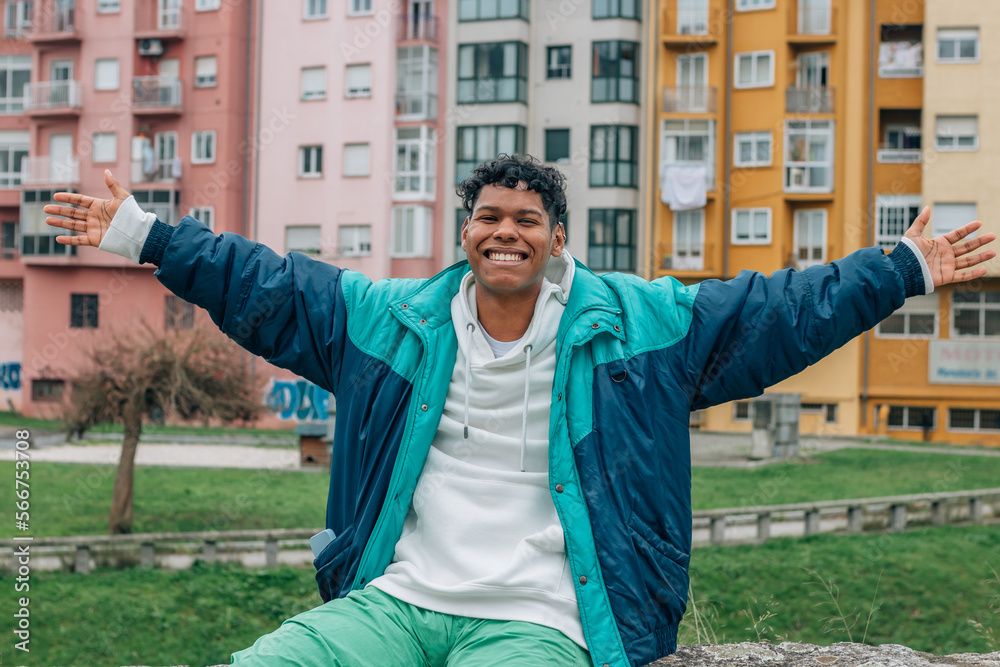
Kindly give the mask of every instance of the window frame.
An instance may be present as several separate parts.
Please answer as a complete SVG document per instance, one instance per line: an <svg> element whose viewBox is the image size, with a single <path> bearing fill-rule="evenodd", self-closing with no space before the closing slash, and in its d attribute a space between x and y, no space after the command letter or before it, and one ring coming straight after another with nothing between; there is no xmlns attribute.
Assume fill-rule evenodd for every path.
<svg viewBox="0 0 1000 667"><path fill-rule="evenodd" d="M920 425L914 425L910 417L910 410L930 410L932 417L932 423L929 428L936 431L938 422L938 410L936 406L902 405L890 405L890 415L892 409L899 409L903 410L903 414L902 425L891 425L888 416L886 422L886 426L887 430L902 431L922 431L924 427Z"/></svg>
<svg viewBox="0 0 1000 667"><path fill-rule="evenodd" d="M372 93L372 71L371 62L366 63L350 63L345 66L345 99L351 99L370 98ZM368 86L364 88L351 89L349 71L360 71L364 68L367 68L368 74ZM326 98L325 91L323 99Z"/></svg>
<svg viewBox="0 0 1000 667"><path fill-rule="evenodd" d="M456 184L460 183L476 167L483 162L494 159L501 152L508 152L505 147L500 146L500 131L506 129L512 129L514 133L514 153L522 154L526 151L527 137L527 128L523 125L505 123L493 125L486 124L480 125L469 125L456 127L455 142L455 161L456 167L455 174ZM481 134L485 132L492 132L493 136L487 139L487 144L491 144L496 150L496 154L486 155L486 146L479 146ZM470 159L463 159L463 150L466 146L465 134L470 134L473 138L473 149L471 153L475 156ZM471 165L466 172L465 165Z"/></svg>
<svg viewBox="0 0 1000 667"><path fill-rule="evenodd" d="M591 20L598 20L621 19L629 20L642 21L642 4L640 0L630 0L632 5L633 11L632 15L626 14L623 10L626 0L595 0L591 3L592 7ZM606 14L598 15L598 2L603 2L608 5ZM613 8L612 5L617 5L617 8Z"/></svg>
<svg viewBox="0 0 1000 667"><path fill-rule="evenodd" d="M920 295L907 299L901 307L876 325L874 332L875 337L879 339L896 340L908 339L921 340L934 340L940 337L940 292L936 291L930 294ZM932 315L934 323L932 333L912 333L911 315L923 316ZM887 320L902 317L903 321L903 333L884 332L881 327Z"/></svg>
<svg viewBox="0 0 1000 667"><path fill-rule="evenodd" d="M735 423L753 423L754 409L753 401L749 400L738 400L732 402L732 408L731 421ZM741 416L740 413L742 408L746 408L746 416Z"/></svg>
<svg viewBox="0 0 1000 667"><path fill-rule="evenodd" d="M327 99L328 89L328 81L325 64L317 66L305 66L300 69L300 87L299 100L305 102L323 100ZM318 72L322 74L322 90L307 89L307 72Z"/></svg>
<svg viewBox="0 0 1000 667"><path fill-rule="evenodd" d="M30 55L9 55L0 57L0 77L7 78L5 87L8 93L8 97L0 97L0 115L21 115L24 111L24 86L31 82L33 72ZM18 95L14 94L17 84L14 79L18 72L27 74L27 78L21 84L22 93Z"/></svg>
<svg viewBox="0 0 1000 667"><path fill-rule="evenodd" d="M757 50L751 51L741 52L734 54L733 87L738 90L775 87L775 50ZM742 83L739 81L740 59L747 57L751 57L751 70L753 73L753 80L749 83ZM756 74L758 70L757 62L759 58L765 55L769 58L769 80L765 82L756 81Z"/></svg>
<svg viewBox="0 0 1000 667"><path fill-rule="evenodd" d="M776 8L776 0L736 0L735 11L740 12L760 11L772 9ZM747 6L751 3L757 1L763 3L762 6Z"/></svg>
<svg viewBox="0 0 1000 667"><path fill-rule="evenodd" d="M947 421L946 430L949 432L972 433L1000 433L1000 429L990 429L981 427L981 412L985 410L996 412L994 408L969 408L950 406L947 409ZM974 424L973 428L956 427L952 425L952 412L956 410L964 410L973 412L973 418Z"/></svg>
<svg viewBox="0 0 1000 667"><path fill-rule="evenodd" d="M751 131L734 133L733 158L733 164L737 167L769 167L773 165L773 152L774 148L773 133L769 131ZM756 157L748 161L742 161L740 155L740 143L749 140L751 148L751 154L755 156L758 154L762 137L766 137L767 145L767 158L766 162L757 160Z"/></svg>
<svg viewBox="0 0 1000 667"><path fill-rule="evenodd" d="M733 208L731 212L731 241L732 245L746 246L771 245L772 239L773 211L771 207L745 207L741 208ZM755 237L754 232L755 215L764 212L765 216L766 233L763 238ZM748 238L739 238L737 225L739 214L748 214L749 233Z"/></svg>
<svg viewBox="0 0 1000 667"><path fill-rule="evenodd" d="M338 257L363 257L371 255L371 225L361 224L347 224L338 226ZM352 247L345 251L344 236L346 230L362 230L367 229L368 242L363 241L364 234L353 234L357 238L352 238Z"/></svg>
<svg viewBox="0 0 1000 667"><path fill-rule="evenodd" d="M221 0L196 0L195 5L195 12L204 12L218 10L221 8Z"/></svg>
<svg viewBox="0 0 1000 667"><path fill-rule="evenodd" d="M974 64L980 62L981 56L981 39L979 27L962 28L952 27L938 27L935 43L935 63L940 64ZM955 56L950 58L941 58L942 33L951 33L946 37L947 41L955 41ZM974 37L975 53L973 57L962 58L960 45L963 39L968 39L969 35Z"/></svg>
<svg viewBox="0 0 1000 667"><path fill-rule="evenodd" d="M457 45L456 58L456 103L460 105L468 104L527 103L528 59L528 44L515 40L506 41L465 43ZM482 76L478 74L481 64L485 62L488 68L494 63L489 49L498 49L501 53L501 70L509 69L504 50L510 45L514 45L514 75L496 75ZM504 81L512 81L514 86L513 96L500 98L497 90ZM471 52L471 76L463 76L464 63L468 61ZM490 97L484 97L485 92L491 85L493 92ZM468 95L468 90L472 90L472 95ZM463 92L463 82L466 88Z"/></svg>
<svg viewBox="0 0 1000 667"><path fill-rule="evenodd" d="M94 164L105 164L117 162L118 152L117 137L117 133L113 131L111 132L96 132L91 135L91 159ZM98 159L98 155L97 146L99 137L105 140L109 138L113 145L112 156L108 159Z"/></svg>
<svg viewBox="0 0 1000 667"><path fill-rule="evenodd" d="M374 14L374 0L348 0L346 9L348 17L353 17L370 16ZM368 5L367 9L361 8L359 6L364 3Z"/></svg>
<svg viewBox="0 0 1000 667"><path fill-rule="evenodd" d="M705 208L673 212L671 239L671 270L678 271L704 271L706 250L705 235ZM682 221L685 225L689 226L696 222L698 226L699 236L698 241L689 237L683 245L678 234ZM682 262L679 254L682 244L686 254ZM693 236L688 228L688 237ZM693 251L697 249L697 254Z"/></svg>
<svg viewBox="0 0 1000 667"><path fill-rule="evenodd" d="M986 335L986 312L1000 312L1000 302L987 302L985 298L987 294L997 294L996 291L981 290L976 292L964 292L952 291L949 301L950 339L959 340L1000 340L1000 332L990 335ZM957 319L956 310L977 310L979 315L978 330L976 334L970 334L960 333L957 329ZM955 296L959 294L970 294L978 297L978 302L964 301L960 302L955 300Z"/></svg>
<svg viewBox="0 0 1000 667"><path fill-rule="evenodd" d="M922 208L921 204L922 198L921 195L876 195L875 208L875 235L874 244L888 251L894 248L912 223L912 219L903 223L902 232L898 234L883 232L883 223L893 223L897 221L888 221L884 219L885 212L892 209L905 211L904 220L908 217L908 213L915 208L918 216Z"/></svg>
<svg viewBox="0 0 1000 667"><path fill-rule="evenodd" d="M329 0L303 0L303 20L321 20L329 18ZM322 5L322 12L318 12L310 13L310 6L313 2L318 6Z"/></svg>
<svg viewBox="0 0 1000 667"><path fill-rule="evenodd" d="M572 154L571 133L571 128L544 128L544 161L549 163L560 164L566 164L570 162L570 158ZM549 133L564 133L566 147L565 156L559 155L557 158L550 153L550 136L556 136Z"/></svg>
<svg viewBox="0 0 1000 667"><path fill-rule="evenodd" d="M285 225L285 253L297 252L309 256L318 256L322 254L322 225L308 225L300 224L298 225ZM316 247L302 248L289 248L289 230L300 229L316 230L318 237L318 243Z"/></svg>
<svg viewBox="0 0 1000 667"><path fill-rule="evenodd" d="M194 304L188 302L173 294L166 294L164 301L164 329L177 331L182 330L189 330L194 328L195 313Z"/></svg>
<svg viewBox="0 0 1000 667"><path fill-rule="evenodd" d="M716 152L715 148L716 128L714 119L694 118L671 118L662 120L660 126L660 154L659 165L662 170L675 165L683 165L705 166L707 174L706 188L709 192L715 189ZM686 152L690 150L690 137L704 138L704 160L677 159L667 160L669 141L675 140L674 153ZM707 123L707 129L691 129L692 123ZM668 124L683 123L683 129L668 129Z"/></svg>
<svg viewBox="0 0 1000 667"><path fill-rule="evenodd" d="M796 266L802 269L812 266L825 264L828 260L829 216L829 211L825 208L802 208L794 211L793 216L793 249ZM801 260L798 256L800 248L800 216L806 214L815 214L817 213L821 214L822 228L822 242L820 246L821 253L821 257L818 259L809 258L805 260ZM815 247L814 244L806 247Z"/></svg>
<svg viewBox="0 0 1000 667"><path fill-rule="evenodd" d="M94 78L93 85L95 91L115 91L120 90L121 84L121 65L118 58L97 58L94 62ZM99 72L102 64L107 65L114 64L114 86L102 85L98 85L98 82L101 78Z"/></svg>
<svg viewBox="0 0 1000 667"><path fill-rule="evenodd" d="M572 44L567 45L557 45L547 46L546 51L546 80L572 79ZM568 52L569 56L569 60L568 64L559 63L554 68L552 61L554 55L561 56L564 52ZM557 72L554 76L553 72Z"/></svg>
<svg viewBox="0 0 1000 667"><path fill-rule="evenodd" d="M71 293L70 314L70 328L79 329L95 329L99 328L99 295L95 293Z"/></svg>
<svg viewBox="0 0 1000 667"><path fill-rule="evenodd" d="M639 127L631 125L591 125L588 167L588 187L594 188L613 187L638 189L639 154ZM630 160L620 160L622 145L622 132L629 133L629 146ZM595 182L595 165L604 165L605 177L602 182ZM619 179L623 166L627 166L631 178ZM609 157L607 148L613 136L614 158ZM594 158L598 151L598 147L603 149L604 159L599 160Z"/></svg>
<svg viewBox="0 0 1000 667"><path fill-rule="evenodd" d="M640 96L640 80L639 76L640 60L640 43L628 40L594 40L591 46L592 63L590 99L591 104L617 103L638 105ZM597 69L602 63L602 55L597 51L601 48L605 48L616 53L612 56L611 52L607 56L608 67L615 69L614 73L598 76ZM633 54L631 61L632 75L622 74L622 52L624 47L631 47ZM610 83L614 81L615 96L609 96L605 99L597 99L598 83L604 81L610 92ZM633 94L633 99L623 99L622 93L622 81L631 81Z"/></svg>
<svg viewBox="0 0 1000 667"><path fill-rule="evenodd" d="M432 225L433 211L431 207L416 203L400 203L392 207L390 232L389 253L389 258L428 258L432 256ZM412 249L397 249L397 245L399 230L397 224L409 222L405 220L399 221L402 212L413 209L411 240L413 241Z"/></svg>
<svg viewBox="0 0 1000 667"><path fill-rule="evenodd" d="M934 146L936 151L943 152L974 152L979 150L979 115L966 115L940 114L935 117L935 131ZM966 145L964 146L960 144L961 139L970 135L956 134L950 134L946 135L942 134L940 127L943 121L970 120L974 120L975 128L975 134L972 135L972 145ZM941 138L950 138L954 140L954 145L941 145Z"/></svg>
<svg viewBox="0 0 1000 667"><path fill-rule="evenodd" d="M366 178L371 176L371 146L369 142L349 142L343 144L342 155L342 176L345 178ZM366 158L367 165L363 172L348 172L348 160L349 150L355 149L359 150L364 147L364 154Z"/></svg>
<svg viewBox="0 0 1000 667"><path fill-rule="evenodd" d="M64 379L56 378L32 378L31 395L32 402L47 403L61 403L65 394L66 382ZM48 391L43 394L40 390L42 386L53 388L58 387L58 391L54 392Z"/></svg>
<svg viewBox="0 0 1000 667"><path fill-rule="evenodd" d="M107 14L116 14L120 13L120 0L97 0L96 13L100 15ZM197 0L200 2L204 0Z"/></svg>
<svg viewBox="0 0 1000 667"><path fill-rule="evenodd" d="M212 164L216 162L217 156L217 130L192 131L191 160L191 164ZM199 157L198 153L199 143L199 137L203 140L201 148L205 149L204 153L212 153L209 155ZM210 142L205 140L210 138Z"/></svg>
<svg viewBox="0 0 1000 667"><path fill-rule="evenodd" d="M214 88L218 86L218 74L219 70L218 59L217 55L207 55L205 56L196 56L194 60L194 70L195 68L194 85L195 88ZM214 62L214 71L209 81L207 76L197 74L199 61L204 62ZM207 79L204 81L201 79Z"/></svg>
<svg viewBox="0 0 1000 667"><path fill-rule="evenodd" d="M435 198L436 176L436 155L437 133L433 126L419 125L418 126L400 127L395 128L393 136L393 198L398 201L431 201ZM419 136L400 138L400 132L410 131L419 129ZM416 151L417 170L402 168L411 166ZM416 190L410 187L414 182L418 183ZM402 148L403 154L399 154Z"/></svg>
<svg viewBox="0 0 1000 667"><path fill-rule="evenodd" d="M215 210L215 206L197 206L191 208L189 215L203 223L214 233Z"/></svg>
<svg viewBox="0 0 1000 667"><path fill-rule="evenodd" d="M635 272L637 268L638 231L637 226L637 213L636 209L620 208L589 208L588 213L588 267L595 272L605 271L628 272ZM605 226L603 233L607 233L607 226L613 222L614 227L611 231L612 243L606 243L598 244L594 242L595 234L595 224ZM619 243L621 231L619 227L622 213L627 214L627 220L629 243L625 244ZM605 262L595 261L593 254L598 247L606 253L610 247L612 259L608 267ZM629 253L629 261L623 264L618 263L618 257L620 249L626 249ZM601 214L601 220L595 220L595 214Z"/></svg>
<svg viewBox="0 0 1000 667"><path fill-rule="evenodd" d="M298 146L297 175L298 179L319 179L323 178L323 144L307 144Z"/></svg>
<svg viewBox="0 0 1000 667"><path fill-rule="evenodd" d="M834 188L835 145L835 125L833 120L786 119L784 123L784 155L783 172L784 191L790 193L832 193ZM810 137L816 135L824 135L827 140L826 161L791 161L792 142L789 138L791 134L804 134L807 151L810 141ZM829 181L828 185L818 186L792 186L791 181L791 169L805 169L808 182L809 169L825 168L827 172ZM792 124L804 124L803 128L793 128ZM814 127L823 124L827 127Z"/></svg>
<svg viewBox="0 0 1000 667"><path fill-rule="evenodd" d="M455 9L456 18L459 23L469 23L483 21L506 20L514 20L519 19L529 23L530 15L529 0L513 0L517 5L515 13L501 14L500 8L504 3L500 0L495 3L498 9L496 16L482 16L482 6L483 0L459 0ZM463 8L474 4L476 9L475 16L470 18Z"/></svg>

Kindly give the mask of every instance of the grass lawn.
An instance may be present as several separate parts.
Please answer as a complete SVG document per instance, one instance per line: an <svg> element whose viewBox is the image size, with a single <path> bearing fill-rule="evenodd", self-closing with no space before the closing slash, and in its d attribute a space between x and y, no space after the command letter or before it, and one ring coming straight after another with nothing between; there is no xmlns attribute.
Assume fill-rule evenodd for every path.
<svg viewBox="0 0 1000 667"><path fill-rule="evenodd" d="M232 435L266 437L283 436L294 437L293 429L268 429L225 427L180 426L172 425L144 424L142 432L152 434L220 437ZM24 428L54 432L62 431L64 427L62 421L19 416L5 411L0 413L0 427ZM113 433L122 433L122 424L98 424L89 431L92 434Z"/></svg>
<svg viewBox="0 0 1000 667"><path fill-rule="evenodd" d="M751 470L728 468L693 468L692 473L692 502L694 510L703 509L855 498L1000 487L1000 457L941 454L918 452L856 449L844 449L821 454L800 462L778 463Z"/></svg>
<svg viewBox="0 0 1000 667"><path fill-rule="evenodd" d="M190 469L139 466L135 473L133 532L150 532L323 527L329 482L329 475L315 472L227 469ZM33 463L30 467L32 536L62 536L106 533L115 471L115 466ZM0 487L0 502L5 508L14 506L14 484L2 483ZM1 462L0 480L14 480L14 462Z"/></svg>
<svg viewBox="0 0 1000 667"><path fill-rule="evenodd" d="M876 609L866 639L869 644L896 643L935 653L984 652L996 649L968 623L973 619L1000 630L1000 616L994 615L1000 584L983 584L992 576L986 564L1000 567L1000 532L991 527L943 527L892 535L777 539L761 546L696 549L691 566L695 595L702 613L713 610L708 619L718 642L795 640L825 645L849 639L842 626L828 620L837 613L806 568L813 569L839 589L839 602L855 641L861 641L877 583ZM189 571L103 570L85 576L58 572L33 574L31 584L32 651L12 659L25 666L85 664L91 667L127 665L228 664L230 652L251 645L257 637L277 627L283 619L319 604L311 569L246 570L233 565L197 565ZM12 619L14 595L0 595L0 618ZM680 634L687 643L695 643L690 605ZM12 590L11 576L1 575L0 589ZM754 621L769 612L773 613L754 629Z"/></svg>

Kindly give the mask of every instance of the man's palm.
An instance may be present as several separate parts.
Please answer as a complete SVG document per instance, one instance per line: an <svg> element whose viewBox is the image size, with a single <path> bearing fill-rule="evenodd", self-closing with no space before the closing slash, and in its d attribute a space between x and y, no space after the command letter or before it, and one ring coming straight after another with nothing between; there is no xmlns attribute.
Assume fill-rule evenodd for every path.
<svg viewBox="0 0 1000 667"><path fill-rule="evenodd" d="M905 234L921 251L927 263L935 287L953 283L970 281L985 275L987 270L983 263L996 256L996 250L987 250L974 255L968 254L997 238L995 233L987 233L959 244L962 239L968 237L983 225L977 220L941 236L930 238L923 237L923 232L930 219L930 209L926 206Z"/></svg>
<svg viewBox="0 0 1000 667"><path fill-rule="evenodd" d="M109 170L105 170L105 182L112 196L112 199L100 199L76 193L59 192L54 195L54 200L71 206L46 205L43 210L52 217L46 217L46 224L79 233L72 236L57 236L55 241L67 245L78 245L98 247L107 231L116 212L130 195L113 176Z"/></svg>

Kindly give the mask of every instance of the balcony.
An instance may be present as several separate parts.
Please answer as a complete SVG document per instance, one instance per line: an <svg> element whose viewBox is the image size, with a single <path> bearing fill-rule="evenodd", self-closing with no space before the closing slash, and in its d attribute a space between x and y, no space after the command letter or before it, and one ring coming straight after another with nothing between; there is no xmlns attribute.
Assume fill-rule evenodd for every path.
<svg viewBox="0 0 1000 667"><path fill-rule="evenodd" d="M181 113L182 95L182 81L176 77L168 76L143 76L133 78L133 113L137 115L169 115Z"/></svg>
<svg viewBox="0 0 1000 667"><path fill-rule="evenodd" d="M426 14L410 14L400 16L399 19L397 40L401 42L408 41L418 41L436 43L438 39L437 20L437 16Z"/></svg>
<svg viewBox="0 0 1000 667"><path fill-rule="evenodd" d="M669 86L663 88L663 111L669 113L715 113L717 109L717 87L703 86Z"/></svg>
<svg viewBox="0 0 1000 667"><path fill-rule="evenodd" d="M672 244L662 243L657 245L659 262L655 270L673 273L695 272L702 273L712 273L711 262L706 262L706 256L712 256L713 246L702 242L700 243L684 243Z"/></svg>
<svg viewBox="0 0 1000 667"><path fill-rule="evenodd" d="M57 185L78 185L80 181L79 172L79 159L75 157L63 158L54 160L50 156L26 157L22 166L21 182L22 186Z"/></svg>
<svg viewBox="0 0 1000 667"><path fill-rule="evenodd" d="M396 93L396 120L401 121L434 119L437 114L437 94L423 92L415 93Z"/></svg>
<svg viewBox="0 0 1000 667"><path fill-rule="evenodd" d="M672 6L665 7L662 16L662 24L661 38L664 45L669 48L699 48L717 45L726 24L718 10L709 10L706 4L700 7L678 7L679 0Z"/></svg>
<svg viewBox="0 0 1000 667"><path fill-rule="evenodd" d="M79 81L50 81L26 84L24 91L25 110L27 114L34 117L47 116L62 116L67 115L76 116L80 115L82 106L81 85Z"/></svg>
<svg viewBox="0 0 1000 667"><path fill-rule="evenodd" d="M922 78L924 73L923 60L923 43L895 42L881 42L879 50L879 60L878 77L883 78Z"/></svg>
<svg viewBox="0 0 1000 667"><path fill-rule="evenodd" d="M788 13L788 21L787 30L789 43L793 45L801 45L805 46L836 43L837 39L837 9L829 7L803 7L800 0L797 6L790 6Z"/></svg>
<svg viewBox="0 0 1000 667"><path fill-rule="evenodd" d="M32 22L32 30L27 36L33 43L42 44L80 43L81 39L78 30L78 18L74 0L47 0L49 1L36 2Z"/></svg>
<svg viewBox="0 0 1000 667"><path fill-rule="evenodd" d="M892 148L882 147L877 152L877 162L887 164L919 163L922 162L922 150L919 148L914 149L910 148Z"/></svg>
<svg viewBox="0 0 1000 667"><path fill-rule="evenodd" d="M786 113L833 113L834 107L834 89L829 87L813 86L802 88L792 86L786 89Z"/></svg>
<svg viewBox="0 0 1000 667"><path fill-rule="evenodd" d="M180 0L135 0L135 39L142 39L157 38L162 39L183 39L184 35L181 6Z"/></svg>
<svg viewBox="0 0 1000 667"><path fill-rule="evenodd" d="M133 185L137 184L148 185L158 184L175 185L180 181L181 167L179 160L171 159L158 159L150 160L132 159L131 164L130 181Z"/></svg>

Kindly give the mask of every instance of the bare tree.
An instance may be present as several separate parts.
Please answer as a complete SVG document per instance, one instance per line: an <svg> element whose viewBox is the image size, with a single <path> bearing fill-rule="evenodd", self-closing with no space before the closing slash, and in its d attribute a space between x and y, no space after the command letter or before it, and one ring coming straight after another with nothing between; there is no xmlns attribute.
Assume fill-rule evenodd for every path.
<svg viewBox="0 0 1000 667"><path fill-rule="evenodd" d="M131 533L133 514L134 462L144 420L156 412L186 420L197 418L220 420L225 423L254 420L263 409L259 383L245 370L237 346L216 331L198 329L158 332L144 322L133 330L115 332L105 337L88 352L89 367L72 379L72 397L65 416L68 431L81 433L98 423L122 423L124 427L121 456L115 479L109 519L110 534Z"/></svg>

